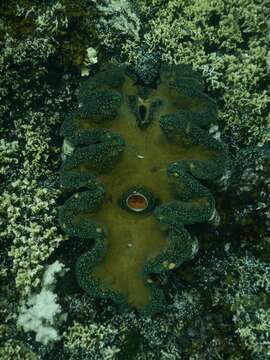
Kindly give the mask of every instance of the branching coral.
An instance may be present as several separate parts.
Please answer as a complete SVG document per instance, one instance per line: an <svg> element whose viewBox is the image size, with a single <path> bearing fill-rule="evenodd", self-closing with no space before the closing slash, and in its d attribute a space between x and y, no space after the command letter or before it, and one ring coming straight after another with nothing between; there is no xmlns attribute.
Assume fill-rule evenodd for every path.
<svg viewBox="0 0 270 360"><path fill-rule="evenodd" d="M0 144L0 175L1 179L0 212L0 225L1 249L6 252L4 257L11 268L16 279L16 285L21 296L27 296L40 282L39 276L43 263L50 255L64 238L59 233L57 226L57 212L56 201L60 194L60 190L55 182L58 157L60 149L56 146L53 128L60 122L60 113L71 101L71 84L66 77L65 84L61 85L62 73L57 74L58 84L56 89L52 80L56 73L47 70L50 60L56 53L56 45L50 34L31 35L18 38L11 36L12 30L7 26L1 29L5 37L4 41L0 37L0 71L5 75L0 78L0 90L1 102L0 111L1 135L3 139Z"/></svg>
<svg viewBox="0 0 270 360"><path fill-rule="evenodd" d="M7 341L4 346L0 347L0 355L2 360L8 360L12 359L17 360L24 359L35 360L39 360L39 357L22 343L23 342L15 341L10 340L12 341Z"/></svg>
<svg viewBox="0 0 270 360"><path fill-rule="evenodd" d="M114 343L118 333L118 329L110 325L104 325L93 322L90 324L84 326L78 322L74 322L74 324L70 327L68 332L64 334L65 346L65 351L75 359L90 358L94 360L102 359L107 360L112 360L116 358L116 354L121 350L112 344Z"/></svg>
<svg viewBox="0 0 270 360"><path fill-rule="evenodd" d="M119 46L124 38L126 37L133 40L139 40L140 20L134 10L131 2L127 0L100 0L96 3L98 3L97 8L101 13L101 15L97 22L97 26L99 37L99 41L104 44L109 48L113 48Z"/></svg>
<svg viewBox="0 0 270 360"><path fill-rule="evenodd" d="M202 73L208 88L218 101L219 109L219 122L228 136L228 140L235 146L248 145L261 145L269 143L269 89L267 85L269 81L269 28L269 0L239 0L195 0L187 1L169 0L165 2L160 0L138 1L144 30L139 41L124 42L123 49L123 58L132 64L140 64L143 54L138 50L143 47L146 51L154 56L157 54L164 61L171 64L188 63Z"/></svg>
<svg viewBox="0 0 270 360"><path fill-rule="evenodd" d="M215 122L217 111L215 102L202 92L203 86L200 76L187 66L161 66L156 86L148 88L136 82L134 75L124 66L106 65L96 76L82 84L78 97L79 106L64 122L61 133L75 149L62 165L60 172L61 183L66 189L76 191L60 209L59 220L62 227L68 235L94 240L93 248L77 260L77 280L85 290L93 295L113 298L121 303L126 303L149 312L158 310L162 303L162 292L151 278L150 274L165 272L192 258L196 254L198 247L197 240L191 237L183 225L213 220L215 205L212 194L197 179L209 180L222 176L227 156L225 145L210 136L206 130Z"/></svg>
<svg viewBox="0 0 270 360"><path fill-rule="evenodd" d="M220 313L226 314L230 314L234 327L231 331L245 349L249 350L251 354L251 358L258 359L268 359L270 352L269 336L270 326L269 297L270 283L269 279L270 269L269 264L249 254L236 254L227 249L226 254L226 258L220 259L216 257L199 258L199 266L195 267L195 272L199 278L198 280L198 286L210 295L209 300L213 306L219 309Z"/></svg>

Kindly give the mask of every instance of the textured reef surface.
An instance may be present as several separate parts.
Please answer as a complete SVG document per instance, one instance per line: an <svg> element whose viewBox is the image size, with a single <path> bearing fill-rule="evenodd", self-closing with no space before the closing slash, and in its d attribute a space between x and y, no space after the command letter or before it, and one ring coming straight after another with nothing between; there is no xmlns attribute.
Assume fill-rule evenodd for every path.
<svg viewBox="0 0 270 360"><path fill-rule="evenodd" d="M270 360L270 207L270 43L269 0L2 0L0 4L0 327L0 360L7 360L231 360ZM198 124L193 111L192 136L187 135L175 123L185 125L183 109L162 114L162 106L173 106L168 90L158 95L155 91L170 80L171 93L175 87L193 82L198 93L205 92L217 102L217 125ZM105 260L120 258L124 251L142 262L135 274L150 301L147 305L135 306L136 293L128 294L128 286L117 291L110 276L117 276L119 288L131 276L129 271L115 272L119 263L111 262L105 278ZM214 156L208 166L206 159L200 159L200 174L191 171L186 162L195 163L198 170L198 158L191 158L196 152L196 145L203 148L202 156L212 152L222 159L222 152L208 148L212 137L226 142L230 155L230 170L212 180L201 176L202 172L214 174ZM201 223L184 223L189 216L195 217L195 206L187 213L188 204L195 205L197 198L182 198L188 192L189 184L205 187L209 195L202 198L210 204L204 215L209 219ZM59 224L59 206L70 204L73 197L74 208L63 222L70 230L74 218L80 225L85 221L85 237L64 231ZM156 273L144 268L166 251L166 244L176 244L180 238L183 251L176 259L165 258ZM162 64L189 64L200 76L193 71L176 83ZM85 290L76 281L76 262L80 263L83 258L88 268ZM73 159L89 170L72 174ZM154 243L154 236L137 237L149 229L152 220L153 233L161 242ZM105 63L125 64L129 66L112 66L114 75L109 77L109 67L103 67ZM126 243L120 228L120 214L129 239ZM149 240L158 246L156 255L145 251L150 248ZM76 124L76 119L90 125L84 132ZM128 123L133 123L133 137L126 137ZM167 204L182 202L181 212ZM64 159L68 171L60 171L61 187L58 173ZM151 139L158 134L164 137L161 146L156 146L160 141ZM191 243L197 253L192 259L183 260L191 256ZM90 147L89 160L85 161L85 148ZM181 157L175 160L173 147L177 148ZM76 194L84 200L78 208ZM117 251L121 244L127 244L122 253ZM164 300L165 311L153 312L162 306ZM131 147L138 156L131 157ZM172 199L163 200L168 192ZM114 239L119 246L111 248ZM200 143L190 143L199 137ZM148 155L152 154L147 169ZM174 223L167 221L172 216Z"/></svg>
<svg viewBox="0 0 270 360"><path fill-rule="evenodd" d="M210 135L208 131L216 122L217 108L214 100L203 93L203 83L201 77L187 65L161 65L157 80L150 86L145 86L126 66L107 64L93 77L85 80L79 89L77 106L62 124L61 133L64 138L63 155L64 159L60 171L60 180L69 197L60 209L59 216L60 225L68 235L78 237L81 241L92 239L89 251L78 259L76 269L78 284L90 294L99 297L109 297L122 304L128 304L148 313L159 311L164 301L164 294L152 278L150 274L166 272L193 258L198 249L198 241L186 230L185 225L216 221L218 217L213 196L199 180L212 180L221 177L226 169L227 159L227 150L224 144Z"/></svg>

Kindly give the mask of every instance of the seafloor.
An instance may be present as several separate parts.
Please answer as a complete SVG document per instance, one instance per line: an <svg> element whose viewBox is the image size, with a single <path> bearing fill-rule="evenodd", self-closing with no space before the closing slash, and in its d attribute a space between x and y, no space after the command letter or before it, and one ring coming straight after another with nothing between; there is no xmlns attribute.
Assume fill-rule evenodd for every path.
<svg viewBox="0 0 270 360"><path fill-rule="evenodd" d="M0 239L1 278L0 307L0 360L30 359L64 360L185 360L265 360L270 358L270 150L269 146L270 134L270 0L264 0L42 0L2 0L0 6ZM62 188L59 176L62 161L71 149L63 149L60 128L64 121L75 110L81 82L93 80L106 63L123 64L145 84L151 84L158 75L161 64L188 64L203 78L206 94L216 101L218 110L217 123L209 132L209 138L214 137L226 145L230 157L222 181L202 182L212 194L220 221L184 224L185 231L198 245L188 260L179 266L165 259L164 266L168 271L154 273L148 280L164 293L163 309L152 313L142 312L134 306L120 306L113 296L103 297L97 292L85 291L76 279L76 260L93 246L79 237L67 235L59 221L59 208L64 205L71 193ZM155 148L138 137L136 141L141 142L156 166ZM111 257L108 265L116 276L121 272ZM150 233L143 233L141 244L143 250ZM114 224L113 209L106 217ZM135 299L139 298L134 288L130 288ZM140 233L147 230L141 225ZM122 228L118 218L117 226Z"/></svg>

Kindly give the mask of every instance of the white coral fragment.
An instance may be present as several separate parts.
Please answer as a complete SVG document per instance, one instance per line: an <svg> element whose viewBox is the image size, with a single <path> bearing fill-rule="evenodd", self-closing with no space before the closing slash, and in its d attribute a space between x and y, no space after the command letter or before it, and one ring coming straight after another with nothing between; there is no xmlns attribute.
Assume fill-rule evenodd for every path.
<svg viewBox="0 0 270 360"><path fill-rule="evenodd" d="M58 261L56 261L48 267L43 276L42 288L39 294L33 294L28 298L27 302L22 305L20 309L20 313L17 321L17 325L22 327L25 332L32 331L36 333L36 340L46 346L49 342L58 341L61 337L54 325L66 319L66 314L62 314L62 308L57 302L58 298L56 294L53 292L56 280L56 274L64 275L65 270L64 265Z"/></svg>

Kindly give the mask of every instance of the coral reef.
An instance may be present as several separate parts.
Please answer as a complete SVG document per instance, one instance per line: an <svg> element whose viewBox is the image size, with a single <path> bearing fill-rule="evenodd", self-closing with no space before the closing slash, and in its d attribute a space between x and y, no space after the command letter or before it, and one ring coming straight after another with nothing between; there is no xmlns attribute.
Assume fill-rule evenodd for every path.
<svg viewBox="0 0 270 360"><path fill-rule="evenodd" d="M237 1L231 0L198 0L186 1L170 0L165 3L161 0L138 0L140 17L144 19L142 35L138 41L123 41L121 60L137 65L142 63L142 56L148 57L149 53L155 57L159 57L164 62L172 64L187 63L202 74L208 89L218 102L219 112L219 123L223 130L223 136L227 136L227 141L234 147L246 145L257 145L261 146L269 142L269 89L267 85L269 81L269 73L267 63L269 56L269 4L267 0L250 1L244 0Z"/></svg>
<svg viewBox="0 0 270 360"><path fill-rule="evenodd" d="M103 348L119 349L117 358L122 360L127 359L136 359L140 360L151 359L168 359L172 358L181 359L184 354L184 350L183 345L179 347L179 343L186 332L186 326L192 319L198 317L202 311L200 294L195 289L182 291L174 289L170 293L169 298L168 311L152 319L144 315L134 311L124 312L117 314L114 309L106 308L105 313L95 313L95 305L90 303L86 304L84 299L80 296L72 298L72 307L76 306L76 315L81 314L81 319L80 323L73 323L68 334L66 334L66 353L75 359L83 359L91 352L91 348L87 350L89 341L95 342L96 356L101 356L101 352ZM92 310L92 317L91 322L86 322L85 311L89 311L89 306ZM103 338L99 337L101 331L103 334ZM89 339L89 333L93 336ZM188 345L184 341L183 344ZM85 331L89 328L88 332ZM108 336L112 333L111 337Z"/></svg>
<svg viewBox="0 0 270 360"><path fill-rule="evenodd" d="M99 35L99 41L106 46L110 50L118 48L121 44L123 37L126 37L133 41L139 39L140 24L140 20L138 16L135 12L131 2L128 0L102 0L97 2L97 8L101 13L101 15L97 22L97 27Z"/></svg>
<svg viewBox="0 0 270 360"><path fill-rule="evenodd" d="M47 64L49 58L56 50L51 39L40 36L34 38L16 39L11 37L7 27L5 45L1 49L1 72L6 74L1 79L1 93L2 97L1 112L1 135L7 140L1 141L1 146L6 148L2 151L1 168L1 180L3 180L3 190L1 194L0 229L1 237L5 243L5 248L12 260L12 268L16 278L16 285L22 294L26 295L31 292L31 287L36 287L40 282L39 273L42 268L42 263L54 250L60 241L64 239L55 226L55 204L60 192L55 185L55 177L54 172L57 167L57 149L53 142L53 127L59 120L59 111L64 103L70 101L70 86L53 88L49 77L44 80L48 72L43 64ZM31 90L28 88L31 82Z"/></svg>
<svg viewBox="0 0 270 360"><path fill-rule="evenodd" d="M217 109L214 101L202 92L203 86L200 76L185 65L173 66L161 65L156 87L152 88L137 84L134 75L124 66L109 65L105 66L93 77L83 83L78 94L78 107L70 114L62 125L61 134L74 150L67 156L60 169L60 182L65 189L75 191L60 209L59 218L60 224L67 235L94 240L93 249L79 258L76 265L78 282L89 294L104 297L111 297L121 303L126 302L149 313L159 310L162 304L163 293L151 278L151 274L165 272L178 266L194 257L198 248L197 240L189 235L184 225L212 221L216 214L214 199L209 190L196 179L212 180L221 177L226 168L227 156L226 147L219 141L210 136L207 131L216 120Z"/></svg>
<svg viewBox="0 0 270 360"><path fill-rule="evenodd" d="M27 359L28 360L37 360L39 359L38 355L25 346L21 342L17 341L7 341L4 347L0 347L0 353L1 359L6 360L14 359L15 360Z"/></svg>
<svg viewBox="0 0 270 360"><path fill-rule="evenodd" d="M270 200L270 182L269 178L270 174L270 150L267 145L262 147L246 147L237 153L235 160L233 179L231 186L232 191L237 195L234 200L237 205L232 208L232 212L238 226L244 226L245 229L241 241L241 246L248 250L260 255L265 261L269 261L270 249L269 232L270 234L270 214L268 205Z"/></svg>
<svg viewBox="0 0 270 360"><path fill-rule="evenodd" d="M267 359L270 354L269 334L270 328L269 297L270 295L270 283L269 279L270 271L269 264L259 260L249 254L240 256L227 251L227 259L210 258L206 260L200 259L198 267L194 270L198 275L200 271L203 276L199 276L199 286L211 294L211 301L214 307L219 307L223 308L223 313L232 312L232 320L234 325L236 337L239 337L240 343L252 353L252 358Z"/></svg>
<svg viewBox="0 0 270 360"><path fill-rule="evenodd" d="M166 360L170 359L209 360L225 359L236 360L269 360L269 108L270 40L269 11L269 0L167 0L2 0L0 4L0 190L0 288L0 358L4 360L16 359L61 360L113 358L119 360ZM229 171L222 176L223 184L200 180L215 196L215 205L221 220L219 227L208 224L184 225L192 237L197 236L200 246L197 256L178 267L150 278L165 291L166 311L150 317L137 311L119 312L119 307L109 299L92 298L76 284L74 261L93 246L93 239L80 239L64 235L58 224L58 206L63 204L63 196L70 196L79 179L74 177L67 191L60 188L57 171L59 167L62 142L58 135L60 126L68 112L72 115L72 109L82 75L93 77L103 63L109 61L116 63L128 63L132 68L139 85L154 88L159 77L160 62L175 64L189 64L201 74L208 94L216 100L218 106L217 123L210 126L209 132L214 138L226 140L235 164L228 182ZM27 301L32 294L41 294L44 270L57 260L70 269L55 286L54 293L67 318L59 327L53 324L62 340L45 344L35 341L36 331L25 332L17 324L22 303ZM149 189L136 187L140 194L124 191L119 198L119 205L136 218L151 216L158 205L156 194ZM71 142L64 141L61 157L67 160L80 146L80 135L73 126L69 135ZM148 133L152 117L136 104L136 96L129 103L139 124ZM101 148L105 151L111 146L105 132L91 133L100 139ZM118 162L114 153L111 158L119 165L129 144L126 140ZM106 201L108 193L102 186L97 194ZM120 137L113 137L117 145L113 149L120 150ZM150 110L154 115L160 105L157 101ZM99 183L98 177L90 177L90 181ZM196 81L197 90L202 81ZM82 186L79 192L88 190ZM166 181L175 179L167 176Z"/></svg>
<svg viewBox="0 0 270 360"><path fill-rule="evenodd" d="M94 360L102 359L106 360L115 359L117 354L121 350L114 345L118 331L117 327L113 327L109 324L106 326L96 323L92 323L87 326L76 322L69 328L68 333L64 334L65 338L66 353L69 353L74 359L90 358Z"/></svg>

